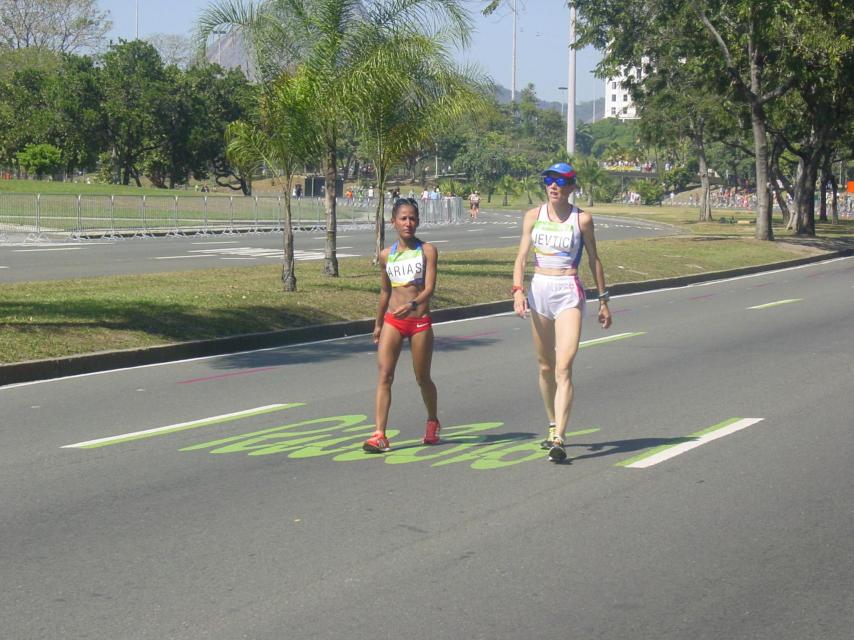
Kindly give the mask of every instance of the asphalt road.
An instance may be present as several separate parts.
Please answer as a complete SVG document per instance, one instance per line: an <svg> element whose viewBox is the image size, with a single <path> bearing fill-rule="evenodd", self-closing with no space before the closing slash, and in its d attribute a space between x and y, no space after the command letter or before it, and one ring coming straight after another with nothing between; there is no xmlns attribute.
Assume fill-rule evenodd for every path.
<svg viewBox="0 0 854 640"><path fill-rule="evenodd" d="M0 283L90 277L109 275L169 272L207 268L245 266L280 262L282 258L281 233L250 234L75 241L56 237L37 242L27 242L24 236L8 236L5 243L0 244ZM476 223L468 222L458 225L424 226L418 236L440 245L443 250L459 250L513 246L518 242L521 213L484 212ZM640 221L596 216L597 239L623 239L673 233L669 226ZM339 257L374 255L374 230L365 227L349 228L339 228L337 248ZM324 255L325 237L321 231L295 233L295 255L297 260L322 260Z"/></svg>
<svg viewBox="0 0 854 640"><path fill-rule="evenodd" d="M358 444L371 432L375 350L367 336L0 388L0 507L0 614L4 639L350 639L523 638L848 640L854 627L854 432L852 428L854 258L726 281L617 298L612 303L616 323L607 333L588 317L575 370L577 399L571 427L570 464L549 464L536 444L545 428L527 322L508 315L438 325L434 370L446 443L436 447L418 447L424 416L406 353L400 361L391 416L393 452L380 457L363 454Z"/></svg>

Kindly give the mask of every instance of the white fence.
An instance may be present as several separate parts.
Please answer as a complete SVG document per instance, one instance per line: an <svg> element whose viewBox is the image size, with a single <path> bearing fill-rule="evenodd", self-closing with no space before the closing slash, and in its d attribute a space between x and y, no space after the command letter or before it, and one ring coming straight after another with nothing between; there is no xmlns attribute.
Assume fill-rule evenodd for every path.
<svg viewBox="0 0 854 640"><path fill-rule="evenodd" d="M24 233L29 235L66 234L76 237L171 235L281 231L285 209L284 199L280 196L128 196L19 194L0 194L0 233ZM463 221L462 199L455 197L424 201L419 204L421 224L451 224ZM317 198L292 199L292 226L296 229L326 229L324 201ZM337 201L337 223L341 226L374 225L375 202L351 203L341 197ZM391 203L387 201L385 219L389 220Z"/></svg>

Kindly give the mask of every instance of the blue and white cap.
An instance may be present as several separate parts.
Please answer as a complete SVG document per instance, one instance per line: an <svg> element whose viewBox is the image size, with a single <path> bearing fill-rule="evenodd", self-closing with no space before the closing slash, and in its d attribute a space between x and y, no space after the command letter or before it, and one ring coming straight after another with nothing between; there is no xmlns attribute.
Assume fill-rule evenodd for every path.
<svg viewBox="0 0 854 640"><path fill-rule="evenodd" d="M544 176L550 174L554 174L569 179L574 180L576 176L576 171L570 164L560 162L562 163L555 163L540 173Z"/></svg>

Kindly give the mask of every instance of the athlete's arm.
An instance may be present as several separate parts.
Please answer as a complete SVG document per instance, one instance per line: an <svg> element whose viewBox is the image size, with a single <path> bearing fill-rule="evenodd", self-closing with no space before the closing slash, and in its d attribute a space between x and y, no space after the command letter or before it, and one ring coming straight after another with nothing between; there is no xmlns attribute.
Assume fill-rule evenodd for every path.
<svg viewBox="0 0 854 640"><path fill-rule="evenodd" d="M597 290L600 295L604 294L606 290L604 271L601 261L598 256L595 238L593 219L591 214L582 211L579 214L579 224L584 243L584 246L588 254L588 262L590 269L594 276L596 283ZM612 318L607 301L600 298L599 303L598 319L605 330L610 327L612 322Z"/></svg>
<svg viewBox="0 0 854 640"><path fill-rule="evenodd" d="M514 263L513 278L513 296L514 310L517 315L524 317L528 311L528 307L527 298L523 290L525 269L531 245L531 233L539 211L539 209L535 208L528 211L525 215L523 221L523 226L517 255Z"/></svg>
<svg viewBox="0 0 854 640"><path fill-rule="evenodd" d="M424 305L428 305L434 293L437 279L438 249L430 243L423 243L422 248L425 257L426 269L423 290L419 292L415 299L419 306Z"/></svg>

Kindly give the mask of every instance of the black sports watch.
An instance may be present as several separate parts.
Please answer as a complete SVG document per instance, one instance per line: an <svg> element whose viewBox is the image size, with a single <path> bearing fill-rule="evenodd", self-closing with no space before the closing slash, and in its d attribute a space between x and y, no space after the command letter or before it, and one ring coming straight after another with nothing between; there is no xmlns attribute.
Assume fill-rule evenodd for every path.
<svg viewBox="0 0 854 640"><path fill-rule="evenodd" d="M605 302L607 303L610 299L610 295L609 291L606 290L606 291L598 295L598 298L600 302Z"/></svg>
<svg viewBox="0 0 854 640"><path fill-rule="evenodd" d="M417 309L418 303L416 299L412 299L410 303L410 305L413 310Z"/></svg>

